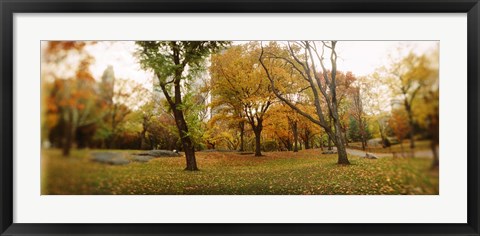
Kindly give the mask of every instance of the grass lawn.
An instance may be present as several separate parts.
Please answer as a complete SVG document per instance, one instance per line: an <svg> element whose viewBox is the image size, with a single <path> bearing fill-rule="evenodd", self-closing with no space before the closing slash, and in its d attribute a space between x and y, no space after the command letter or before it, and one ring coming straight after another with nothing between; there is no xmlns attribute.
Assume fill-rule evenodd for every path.
<svg viewBox="0 0 480 236"><path fill-rule="evenodd" d="M232 194L262 195L311 194L350 194L354 195L373 194L438 194L439 185L438 172L429 170L431 160L422 158L415 159L401 158L362 159L354 156L349 156L352 165L342 166L336 164L336 155L322 155L320 150L303 150L298 153L288 152L270 152L261 157L222 152L197 152L197 161L200 171L194 172L184 171L185 163L184 157L157 158L145 163L133 162L127 165L117 166L92 162L88 150L73 150L71 156L67 158L62 157L60 150L42 150L42 194L80 195L85 194L165 194L169 195L182 194L211 194L215 195ZM131 153L132 151L117 151Z"/></svg>
<svg viewBox="0 0 480 236"><path fill-rule="evenodd" d="M384 148L380 146L370 147L370 146L366 148L367 153L368 152L379 153L390 153L394 152L398 153L403 152L409 152L410 150L410 140L404 140L403 145L403 150L401 145L399 144L394 144L389 147L385 148ZM428 150L430 150L430 141L428 140L421 140L419 141L415 141L415 151ZM362 147L360 142L352 142L354 143L349 143L349 148L352 148L361 150L361 146Z"/></svg>

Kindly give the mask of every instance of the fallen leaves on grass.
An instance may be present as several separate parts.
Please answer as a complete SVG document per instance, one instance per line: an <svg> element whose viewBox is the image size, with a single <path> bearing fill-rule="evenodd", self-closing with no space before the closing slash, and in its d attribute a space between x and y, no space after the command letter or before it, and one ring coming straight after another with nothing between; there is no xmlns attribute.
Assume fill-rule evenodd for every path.
<svg viewBox="0 0 480 236"><path fill-rule="evenodd" d="M337 194L341 195L418 194L438 194L438 171L429 171L430 159L403 159L383 158L376 160L368 160L349 155L352 165L342 166L336 164L336 155L322 155L320 150L304 150L294 155L290 152L270 152L261 157L232 153L198 152L196 156L200 171L193 172L183 171L185 161L182 157L153 159L145 164L136 162L121 166L112 166L91 162L88 157L88 151L73 151L72 156L68 158L62 157L59 150L43 150L42 155L42 194L59 194L70 195L119 194L123 195L138 194L159 194L174 195L178 194L207 195L235 195L239 194L258 195L297 195L302 194L325 195Z"/></svg>

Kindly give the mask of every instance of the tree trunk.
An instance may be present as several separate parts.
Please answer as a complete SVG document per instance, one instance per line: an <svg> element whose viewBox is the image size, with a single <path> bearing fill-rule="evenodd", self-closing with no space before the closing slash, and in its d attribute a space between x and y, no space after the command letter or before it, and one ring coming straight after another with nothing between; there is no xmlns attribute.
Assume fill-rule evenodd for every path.
<svg viewBox="0 0 480 236"><path fill-rule="evenodd" d="M197 171L198 169L196 162L195 153L194 147L190 137L186 136L187 137L182 138L182 144L184 149L186 160L186 166L185 170L192 171Z"/></svg>
<svg viewBox="0 0 480 236"><path fill-rule="evenodd" d="M291 139L288 139L284 142L286 143L286 147L288 151L292 151L293 149L292 148L292 144L290 140Z"/></svg>
<svg viewBox="0 0 480 236"><path fill-rule="evenodd" d="M439 127L438 116L435 116L431 115L430 118L430 131L432 134L432 138L430 146L433 153L432 169L435 169L439 167L439 152L438 148L439 142Z"/></svg>
<svg viewBox="0 0 480 236"><path fill-rule="evenodd" d="M242 121L240 123L239 121L240 135L240 144L239 151L242 152L244 151L244 139L245 127L245 123L246 122Z"/></svg>
<svg viewBox="0 0 480 236"><path fill-rule="evenodd" d="M366 149L366 143L365 136L364 132L365 133L363 129L359 132L361 132L361 136L362 150L365 151Z"/></svg>
<svg viewBox="0 0 480 236"><path fill-rule="evenodd" d="M261 129L256 129L254 130L255 138L255 156L262 156L261 151Z"/></svg>
<svg viewBox="0 0 480 236"><path fill-rule="evenodd" d="M66 116L68 117L64 117L64 131L62 147L62 155L66 157L70 155L70 150L72 145L73 127L73 115L71 111L67 109L67 113Z"/></svg>
<svg viewBox="0 0 480 236"><path fill-rule="evenodd" d="M360 117L358 124L359 124L360 130L361 139L362 149L364 151L366 150L366 146L365 133L365 125L364 125L362 117Z"/></svg>
<svg viewBox="0 0 480 236"><path fill-rule="evenodd" d="M176 123L180 136L183 149L185 153L186 161L186 166L185 170L191 171L195 171L199 169L198 168L196 162L195 153L195 149L193 143L191 139L188 135L188 128L185 120L182 111L174 109L175 110L173 110Z"/></svg>
<svg viewBox="0 0 480 236"><path fill-rule="evenodd" d="M350 163L347 155L344 137L343 133L341 130L340 122L338 121L334 121L335 129L334 133L335 132L334 136L335 140L333 140L335 143L337 149L338 159L337 163L340 164L345 165L349 165Z"/></svg>
<svg viewBox="0 0 480 236"><path fill-rule="evenodd" d="M412 149L412 151L415 147L414 134L414 129L413 112L411 106L408 102L409 101L405 101L405 106L408 116L410 129L409 133L410 145L410 149Z"/></svg>
<svg viewBox="0 0 480 236"><path fill-rule="evenodd" d="M306 131L305 137L304 144L306 150L310 149L310 143L309 143L310 141L308 132Z"/></svg>
<svg viewBox="0 0 480 236"><path fill-rule="evenodd" d="M343 165L349 165L350 163L348 159L348 158L345 146L340 146L342 147L337 147L338 159L337 163Z"/></svg>
<svg viewBox="0 0 480 236"><path fill-rule="evenodd" d="M255 156L262 156L261 151L261 134L263 127L263 119L257 117L256 120L257 121L255 125L255 119L249 119L249 123L254 133L255 137Z"/></svg>
<svg viewBox="0 0 480 236"><path fill-rule="evenodd" d="M323 135L321 135L320 138L320 148L323 152L324 148Z"/></svg>
<svg viewBox="0 0 480 236"><path fill-rule="evenodd" d="M349 146L348 141L347 135L347 131L346 131L342 133L344 134L345 145L348 147Z"/></svg>
<svg viewBox="0 0 480 236"><path fill-rule="evenodd" d="M328 139L328 150L332 150L333 149L332 144L332 139L329 134Z"/></svg>
<svg viewBox="0 0 480 236"><path fill-rule="evenodd" d="M140 149L144 150L147 149L146 144L146 131L145 129L143 130L142 131L140 135Z"/></svg>
<svg viewBox="0 0 480 236"><path fill-rule="evenodd" d="M298 152L298 128L297 121L293 121L291 127L292 125L292 130L294 138L294 147L293 152Z"/></svg>
<svg viewBox="0 0 480 236"><path fill-rule="evenodd" d="M430 168L434 169L439 167L439 154L438 145L433 141L432 141L430 146L433 153L433 156L432 167Z"/></svg>
<svg viewBox="0 0 480 236"><path fill-rule="evenodd" d="M403 144L403 140L398 140L400 141L401 153L402 157L405 157L405 154Z"/></svg>
<svg viewBox="0 0 480 236"><path fill-rule="evenodd" d="M278 137L278 134L277 136L278 138L282 143L286 150L291 151L291 144L289 139L285 139Z"/></svg>

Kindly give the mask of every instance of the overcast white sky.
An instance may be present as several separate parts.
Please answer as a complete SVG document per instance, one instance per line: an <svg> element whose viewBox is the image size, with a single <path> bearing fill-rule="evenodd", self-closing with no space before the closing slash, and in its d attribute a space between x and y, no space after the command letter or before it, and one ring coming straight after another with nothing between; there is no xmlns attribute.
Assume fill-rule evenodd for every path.
<svg viewBox="0 0 480 236"><path fill-rule="evenodd" d="M96 44L87 47L86 50L95 58L95 62L91 66L91 72L96 79L100 79L104 71L109 65L113 65L114 72L116 78L135 80L137 82L145 85L145 87L150 88L151 86L152 73L142 70L134 54L136 49L135 42L133 41L101 41Z"/></svg>
<svg viewBox="0 0 480 236"><path fill-rule="evenodd" d="M407 48L411 48L418 53L422 53L438 45L438 42L432 41L339 41L337 44L337 53L339 57L337 61L337 69L343 71L350 71L359 76L371 74L377 68L387 64L389 55L398 57L408 52L406 49L401 52L396 51L398 47ZM143 84L147 87L151 87L152 74L141 69L136 59L133 55L136 49L135 41L104 41L88 47L87 49L95 59L95 63L90 67L95 78L100 78L107 66L113 65L116 77L124 79L132 79Z"/></svg>

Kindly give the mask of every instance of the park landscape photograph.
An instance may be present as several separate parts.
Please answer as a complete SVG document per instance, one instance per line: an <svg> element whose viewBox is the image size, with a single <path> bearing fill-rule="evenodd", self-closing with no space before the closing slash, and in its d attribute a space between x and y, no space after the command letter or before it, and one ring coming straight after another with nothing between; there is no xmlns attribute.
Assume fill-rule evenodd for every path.
<svg viewBox="0 0 480 236"><path fill-rule="evenodd" d="M41 195L439 195L439 149L439 41L324 41L232 41L41 41Z"/></svg>

